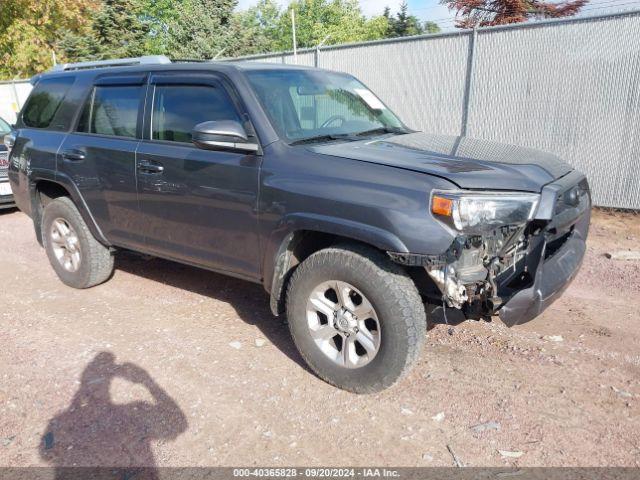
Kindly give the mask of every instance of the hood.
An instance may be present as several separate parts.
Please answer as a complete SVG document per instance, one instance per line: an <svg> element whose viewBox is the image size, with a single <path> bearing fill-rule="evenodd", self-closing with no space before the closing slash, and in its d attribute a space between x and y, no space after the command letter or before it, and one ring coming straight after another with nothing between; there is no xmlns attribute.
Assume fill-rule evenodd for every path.
<svg viewBox="0 0 640 480"><path fill-rule="evenodd" d="M446 179L465 189L517 190L521 191L540 192L543 186L570 172L573 168L554 155L533 149L472 138L430 134L417 132L403 135L388 135L371 139L312 146L308 148L317 153L395 167L433 175Z"/></svg>

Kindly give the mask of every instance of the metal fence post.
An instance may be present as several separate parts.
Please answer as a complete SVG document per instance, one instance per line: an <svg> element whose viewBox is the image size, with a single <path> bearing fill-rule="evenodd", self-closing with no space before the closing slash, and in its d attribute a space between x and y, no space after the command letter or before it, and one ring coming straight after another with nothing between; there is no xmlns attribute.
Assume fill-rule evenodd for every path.
<svg viewBox="0 0 640 480"><path fill-rule="evenodd" d="M471 95L473 84L473 79L475 72L474 64L475 66L476 48L478 36L477 27L474 27L470 39L469 51L467 65L465 88L463 100L463 108L461 126L461 135L464 136L467 134L469 118Z"/></svg>
<svg viewBox="0 0 640 480"><path fill-rule="evenodd" d="M314 51L314 67L316 67L316 69L319 65L319 57L320 51L319 47L316 47Z"/></svg>
<svg viewBox="0 0 640 480"><path fill-rule="evenodd" d="M12 90L15 101L17 107L18 112L21 108L20 102L17 90L15 83L15 79L11 81Z"/></svg>

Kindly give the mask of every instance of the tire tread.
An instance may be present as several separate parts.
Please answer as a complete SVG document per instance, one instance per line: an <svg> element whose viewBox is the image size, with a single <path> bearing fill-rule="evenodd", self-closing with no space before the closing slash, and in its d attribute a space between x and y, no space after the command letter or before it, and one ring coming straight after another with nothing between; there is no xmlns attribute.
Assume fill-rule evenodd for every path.
<svg viewBox="0 0 640 480"><path fill-rule="evenodd" d="M387 388L406 375L419 356L425 339L426 325L426 314L421 297L412 279L402 267L394 263L382 252L360 244L340 244L318 251L311 255L296 268L288 285L287 292L287 314L291 311L290 303L296 293L296 287L306 275L330 262L339 262L351 269L357 269L363 277L371 279L384 286L385 297L380 300L389 304L399 313L398 317L406 329L406 335L408 352L399 369L394 373L382 376L376 383L365 385L338 385L330 378L315 369L308 355L296 344L302 357L320 378L329 383L357 393L373 393ZM291 326L293 319L289 318L289 323Z"/></svg>

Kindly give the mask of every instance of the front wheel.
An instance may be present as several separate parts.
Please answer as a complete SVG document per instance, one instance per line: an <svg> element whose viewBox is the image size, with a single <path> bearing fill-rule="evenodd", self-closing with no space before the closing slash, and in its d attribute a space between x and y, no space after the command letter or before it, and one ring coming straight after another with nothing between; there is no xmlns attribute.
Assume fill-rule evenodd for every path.
<svg viewBox="0 0 640 480"><path fill-rule="evenodd" d="M325 249L313 254L298 267L292 276L287 296L287 315L293 339L301 355L316 374L329 383L343 389L357 393L375 392L389 387L406 373L418 356L424 340L426 328L426 316L423 304L414 283L404 270L378 251L361 246L346 246Z"/></svg>

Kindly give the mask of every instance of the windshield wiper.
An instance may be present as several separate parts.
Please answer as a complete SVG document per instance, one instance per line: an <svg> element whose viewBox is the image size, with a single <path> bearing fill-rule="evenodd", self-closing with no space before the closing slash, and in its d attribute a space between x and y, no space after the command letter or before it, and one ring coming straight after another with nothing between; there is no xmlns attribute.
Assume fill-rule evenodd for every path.
<svg viewBox="0 0 640 480"><path fill-rule="evenodd" d="M347 140L352 141L354 140L351 135L345 134L322 134L324 135L319 135L305 138L294 141L290 145L294 146L304 144L325 142L335 140Z"/></svg>
<svg viewBox="0 0 640 480"><path fill-rule="evenodd" d="M354 136L359 137L369 136L374 135L389 133L400 134L406 134L410 132L405 129L394 127L379 127L374 129L362 131L354 134Z"/></svg>
<svg viewBox="0 0 640 480"><path fill-rule="evenodd" d="M406 134L410 132L405 129L394 127L381 127L360 132L345 134L324 134L300 139L292 142L290 145L294 146L296 145L325 142L335 140L342 140L355 141L362 137L387 133L402 134Z"/></svg>

